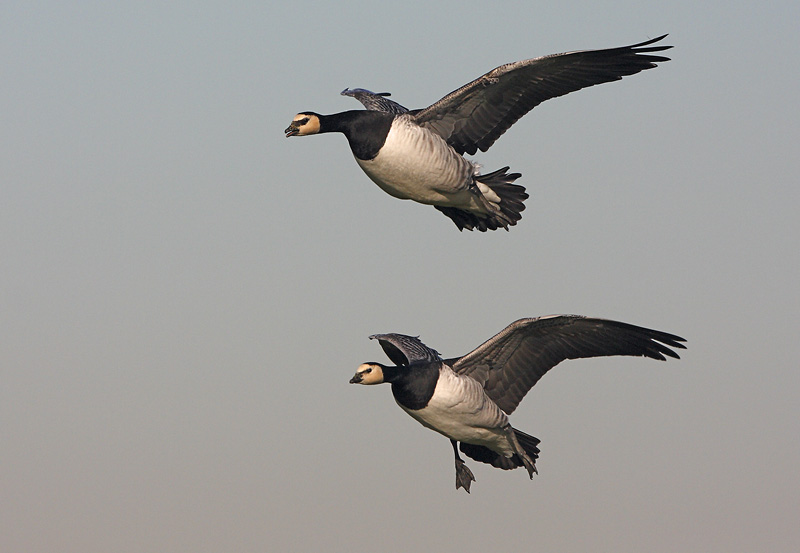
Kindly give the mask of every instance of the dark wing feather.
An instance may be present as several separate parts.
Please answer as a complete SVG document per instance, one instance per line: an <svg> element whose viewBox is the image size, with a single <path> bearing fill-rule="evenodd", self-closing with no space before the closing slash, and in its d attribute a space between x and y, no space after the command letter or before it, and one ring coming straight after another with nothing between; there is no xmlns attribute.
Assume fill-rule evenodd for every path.
<svg viewBox="0 0 800 553"><path fill-rule="evenodd" d="M391 94L386 92L380 93L374 93L368 90L360 88L351 89L347 88L341 92L341 95L349 96L355 98L365 106L367 110L376 111L380 111L397 114L402 114L410 111L398 103L385 98Z"/></svg>
<svg viewBox="0 0 800 553"><path fill-rule="evenodd" d="M546 317L523 319L517 321L467 355L447 363L457 372L471 377L482 383L487 394L507 414L512 413L533 385L549 370L563 360L605 356L642 356L665 361L665 356L680 358L670 347L684 349L684 339L671 334L614 321L570 315L554 315Z"/></svg>
<svg viewBox="0 0 800 553"><path fill-rule="evenodd" d="M441 136L459 153L475 154L478 149L485 152L498 138L520 118L543 101L591 86L616 80L655 67L657 62L669 61L669 58L647 53L667 50L673 46L647 46L663 39L667 34L638 44L611 49L579 51L552 55L502 65L444 97L439 101L417 113L416 122Z"/></svg>
<svg viewBox="0 0 800 553"><path fill-rule="evenodd" d="M396 366L405 366L419 362L441 361L441 358L438 352L428 347L417 337L393 333L387 334L378 334L368 337L371 339L377 339L385 353Z"/></svg>

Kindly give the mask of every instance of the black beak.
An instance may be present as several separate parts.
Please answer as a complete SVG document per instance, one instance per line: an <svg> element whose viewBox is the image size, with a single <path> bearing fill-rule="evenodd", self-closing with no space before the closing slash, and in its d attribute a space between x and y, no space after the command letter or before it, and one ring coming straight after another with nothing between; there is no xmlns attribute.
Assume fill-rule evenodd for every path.
<svg viewBox="0 0 800 553"><path fill-rule="evenodd" d="M350 379L349 383L353 384L360 383L362 380L363 379L361 375L360 374L356 374Z"/></svg>
<svg viewBox="0 0 800 553"><path fill-rule="evenodd" d="M299 128L294 126L295 125L290 125L290 126L286 128L284 132L285 132L287 138L298 134L299 130Z"/></svg>

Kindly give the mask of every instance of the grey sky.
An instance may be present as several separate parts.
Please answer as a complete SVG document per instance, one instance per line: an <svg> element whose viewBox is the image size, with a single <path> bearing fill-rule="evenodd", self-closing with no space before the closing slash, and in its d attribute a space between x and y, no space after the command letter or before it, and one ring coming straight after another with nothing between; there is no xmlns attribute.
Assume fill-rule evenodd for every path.
<svg viewBox="0 0 800 553"><path fill-rule="evenodd" d="M800 539L800 407L796 336L800 323L799 144L797 2L781 1L765 6L726 2L632 2L459 2L409 2L382 10L375 2L337 3L106 3L6 2L0 9L0 260L0 549L5 552L278 551L464 551L483 550L700 552L794 551ZM509 232L461 233L435 209L389 198L366 178L340 135L285 140L282 131L300 109L328 113L360 107L338 93L347 86L390 92L405 107L422 107L501 63L563 51L629 45L667 32L673 60L654 70L544 103L475 159L491 171L508 164L531 194L522 221ZM369 333L416 333L445 356L463 355L518 317L573 312L616 319L681 335L689 340L681 360L601 359L567 362L547 374L511 417L516 427L542 439L538 478L469 462L477 479L470 497L456 489L448 440L421 427L395 405L388 387L362 388L347 383L358 363L385 358Z"/></svg>

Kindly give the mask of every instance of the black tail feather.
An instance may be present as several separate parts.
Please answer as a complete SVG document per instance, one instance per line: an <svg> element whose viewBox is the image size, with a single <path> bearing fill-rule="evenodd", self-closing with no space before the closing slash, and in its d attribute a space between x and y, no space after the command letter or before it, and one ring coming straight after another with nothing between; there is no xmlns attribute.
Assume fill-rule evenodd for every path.
<svg viewBox="0 0 800 553"><path fill-rule="evenodd" d="M507 231L509 226L514 226L522 217L521 213L525 208L524 201L529 197L524 187L512 183L522 175L519 173L507 173L510 167L505 167L493 172L483 175L475 175L475 180L489 187L500 199L499 207L484 215L480 215L453 207L433 206L453 220L459 230L477 230L482 232L503 228ZM476 187L475 193L480 194Z"/></svg>
<svg viewBox="0 0 800 553"><path fill-rule="evenodd" d="M509 470L524 466L522 459L516 453L511 457L505 457L495 452L484 446L470 444L461 442L459 446L461 451L469 457L477 461L489 464L495 467L505 470ZM513 429L518 442L525 451L529 457L534 463L538 458L540 451L538 447L540 440L516 429Z"/></svg>

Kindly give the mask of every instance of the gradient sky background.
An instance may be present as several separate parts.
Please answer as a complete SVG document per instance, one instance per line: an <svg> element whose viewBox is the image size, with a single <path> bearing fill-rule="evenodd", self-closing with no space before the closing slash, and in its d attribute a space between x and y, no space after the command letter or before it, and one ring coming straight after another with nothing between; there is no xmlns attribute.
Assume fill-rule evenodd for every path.
<svg viewBox="0 0 800 553"><path fill-rule="evenodd" d="M800 544L800 375L796 343L800 320L799 73L796 68L800 4L793 2L476 2L402 3L221 2L123 3L4 2L0 10L0 471L0 549L5 552L510 551L789 552ZM432 208L389 198L362 174L340 135L286 140L282 131L300 109L328 113L360 107L338 93L347 86L390 91L406 107L423 107L501 63L564 51L628 45L665 33L673 61L645 73L544 103L476 159L490 171L509 164L531 194L522 222L510 232L463 233ZM515 426L542 439L538 478L470 462L477 479L471 495L455 490L452 454L448 440L421 427L395 405L388 386L368 388L347 385L359 362L386 360L370 333L413 333L447 356L463 355L518 317L573 313L617 319L678 334L690 345L680 361L615 358L564 362L538 384L511 418Z"/></svg>

